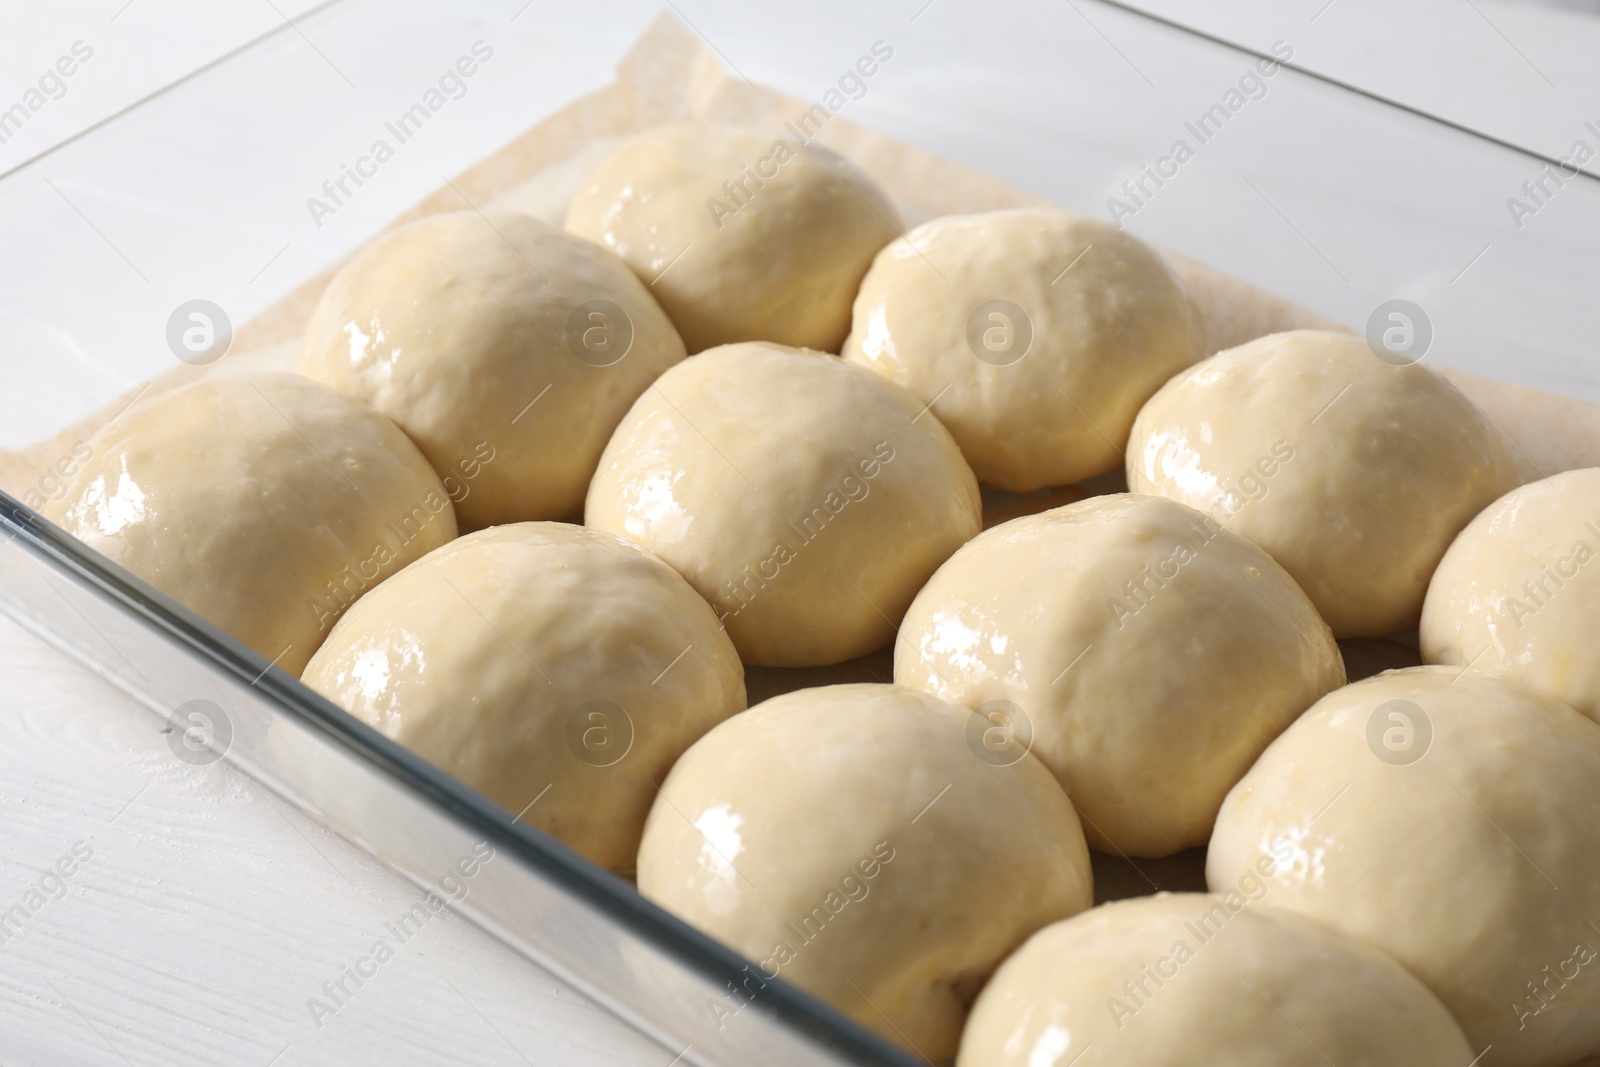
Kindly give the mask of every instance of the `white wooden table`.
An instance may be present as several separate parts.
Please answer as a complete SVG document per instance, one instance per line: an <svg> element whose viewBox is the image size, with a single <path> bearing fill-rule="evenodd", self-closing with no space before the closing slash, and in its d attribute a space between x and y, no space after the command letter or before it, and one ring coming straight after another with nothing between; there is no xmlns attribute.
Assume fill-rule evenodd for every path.
<svg viewBox="0 0 1600 1067"><path fill-rule="evenodd" d="M419 897L417 889L220 764L197 769L173 759L152 717L3 619L0 623L0 918L13 917L0 934L0 1064L30 1064L618 1064L665 1065L673 1057L551 979L542 979L453 913L437 917L333 1017L316 1020L307 1004ZM586 11L522 0L465 5L501 58L431 141L320 231L308 228L299 199L255 191L262 210L242 214L226 190L184 188L181 166L161 167L159 154L235 145L227 131L131 123L124 143L28 161L85 129L314 6L311 0L221 3L203 0L85 0L47 5L5 0L0 5L0 108L6 107L77 40L94 41L95 59L1 151L0 209L0 438L9 445L37 437L166 364L150 320L198 291L223 293L238 322L353 246L412 201L562 102L608 81L611 65L656 13L650 0ZM852 106L852 118L1068 202L1084 194L1052 158L1035 150L1052 122L1016 102L1050 77L1028 43L1057 34L1103 43L1108 108L1132 96L1131 56L1150 64L1161 46L1154 30L1090 5L1068 6L1010 28L1029 59L1013 68L992 23L1006 8L945 0L881 10L844 2L808 7L682 0L676 8L748 77L811 98L875 38L893 39L900 65ZM1176 0L1144 0L1144 5L1256 47L1291 38L1303 64L1538 150L1563 152L1583 118L1600 120L1600 20L1503 3L1227 0L1194 15ZM252 168L309 193L382 101L354 94L348 128L341 127L341 77L409 92L410 62L431 69L411 34L396 32L397 45L341 39L337 25L297 46L298 78L273 89L285 105L329 110L328 128L266 132L276 150ZM1600 397L1594 367L1554 362L1530 370L1537 383ZM1315 263L1284 271L1285 287L1316 288ZM141 150L154 158L149 171L117 180ZM396 21L426 17L427 3L396 4ZM246 117L270 128L269 112Z"/></svg>

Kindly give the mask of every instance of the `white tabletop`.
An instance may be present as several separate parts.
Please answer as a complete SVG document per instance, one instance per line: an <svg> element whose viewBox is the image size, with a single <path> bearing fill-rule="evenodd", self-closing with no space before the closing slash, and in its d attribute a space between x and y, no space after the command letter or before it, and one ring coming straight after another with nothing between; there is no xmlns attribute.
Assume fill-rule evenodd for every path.
<svg viewBox="0 0 1600 1067"><path fill-rule="evenodd" d="M18 628L0 619L0 914L20 903L27 915L0 936L0 1063L19 1064L604 1063L664 1066L673 1058L449 912L439 916L333 1017L315 1020L307 1003L419 896L413 886L221 764L198 768L174 761L153 718ZM588 7L488 0L453 8L496 45L498 61L430 140L319 230L308 225L302 203L388 101L413 91L416 74L471 44L471 37L419 52L414 31L388 42L341 38L338 21L285 27L314 1L84 0L49 5L0 0L0 110L16 100L80 40L94 55L0 152L0 237L0 444L32 440L166 365L156 323L181 299L218 292L237 323L342 254L437 184L571 98L605 84L615 61L657 13L651 0ZM1100 49L1110 132L1122 107L1143 122L1151 105L1137 96L1168 47L1157 28L1087 2L1025 17L1031 6L936 0L887 8L839 2L813 6L679 0L674 7L747 77L811 98L877 38L893 39L902 65L852 105L851 118L1068 203L1097 204L1109 182L1064 166L1052 118L1019 103L1050 86L1050 39L1063 35ZM1298 63L1535 150L1560 155L1600 113L1600 21L1558 10L1490 1L1225 0L1198 15L1176 0L1146 0L1140 5L1256 48L1292 40ZM207 63L274 30L297 35L289 60L298 77L274 81L260 111L215 118L214 128L135 119L110 144L72 136L189 76L207 94ZM1373 298L1316 273L1332 266L1296 245L1303 262L1272 264L1288 294L1351 322ZM1522 379L1600 399L1600 379L1556 340L1532 339ZM1449 277L1487 243L1513 273L1517 247L1498 214L1416 275L1442 274L1436 299L1449 305ZM1290 212L1336 263L1344 256L1333 198L1294 203ZM210 150L242 156L237 186L185 185L185 161ZM1153 211L1139 221L1158 239L1182 247L1184 220ZM395 21L430 18L426 2L395 2ZM327 122L285 130L274 123L322 111ZM59 882L44 873L75 851L81 861ZM252 136L274 146L270 158L249 158ZM203 100L152 115L203 114ZM1250 273L1249 238L1231 268ZM1461 364L1485 358L1463 346Z"/></svg>

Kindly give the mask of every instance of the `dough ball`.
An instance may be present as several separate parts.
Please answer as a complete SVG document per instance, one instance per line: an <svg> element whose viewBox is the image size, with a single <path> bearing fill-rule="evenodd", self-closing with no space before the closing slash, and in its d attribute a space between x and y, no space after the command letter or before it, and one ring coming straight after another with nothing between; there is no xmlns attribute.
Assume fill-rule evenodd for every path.
<svg viewBox="0 0 1600 1067"><path fill-rule="evenodd" d="M1093 896L1087 850L1073 809L1046 769L1030 756L1002 768L977 758L969 744L974 718L967 712L901 686L859 684L797 691L762 703L709 732L676 764L650 814L639 856L640 892L758 964L757 981L782 976L893 1042L938 1062L954 1054L964 1016L978 990L1002 958L1038 928L1091 906Z"/></svg>
<svg viewBox="0 0 1600 1067"><path fill-rule="evenodd" d="M981 529L981 507L976 481L947 432L911 393L868 372L821 353L749 342L708 351L675 367L642 396L617 429L590 488L585 518L589 525L631 538L671 563L717 609L745 663L767 666L819 666L850 659L887 644L916 592L946 557Z"/></svg>
<svg viewBox="0 0 1600 1067"><path fill-rule="evenodd" d="M685 748L717 723L746 706L742 665L707 604L665 563L620 538L564 523L527 523L497 527L463 537L417 562L362 600L342 621L304 673L305 682L374 727L604 867L631 871L655 787Z"/></svg>
<svg viewBox="0 0 1600 1067"><path fill-rule="evenodd" d="M1329 927L1261 904L1262 897L1161 894L1104 905L1040 931L1003 964L977 1001L962 1040L958 1067L1175 1067L1194 1063L1236 1067L1326 1067L1330 1064L1370 1067L1466 1067L1474 1057L1457 1023L1427 988L1384 953ZM1250 884L1263 894L1267 883L1255 876Z"/></svg>
<svg viewBox="0 0 1600 1067"><path fill-rule="evenodd" d="M1225 800L1208 853L1207 882L1214 891L1233 888L1251 868L1267 870L1271 904L1300 911L1386 950L1441 997L1478 1052L1493 1044L1488 1062L1511 1067L1564 1067L1600 1050L1600 935L1590 923L1600 919L1600 728L1566 706L1489 675L1435 666L1388 672L1325 697L1276 740Z"/></svg>
<svg viewBox="0 0 1600 1067"><path fill-rule="evenodd" d="M420 452L389 419L358 402L297 376L275 374L202 381L137 404L91 437L92 455L43 514L78 539L291 673L298 674L349 605L409 562L456 537L456 519L445 488Z"/></svg>
<svg viewBox="0 0 1600 1067"><path fill-rule="evenodd" d="M647 290L614 255L528 217L506 213L458 212L427 217L381 236L354 256L329 284L307 326L301 359L301 373L370 404L396 421L418 445L445 482L463 524L472 528L527 520L576 518L603 446L627 408L654 378L686 355L676 331Z"/></svg>
<svg viewBox="0 0 1600 1067"><path fill-rule="evenodd" d="M1109 224L1050 210L1020 209L934 219L879 252L854 304L853 327L843 355L913 390L951 431L981 483L1020 492L1078 481L1117 468L1137 411L1161 385L1203 355L1200 325L1179 279L1154 249Z"/></svg>
<svg viewBox="0 0 1600 1067"><path fill-rule="evenodd" d="M993 527L957 551L920 592L906 616L895 648L895 681L978 711L994 725L989 738L997 761L1030 749L1057 775L1079 809L1090 844L1101 851L1156 858L1206 843L1223 798L1271 741L1314 702L1346 681L1338 646L1302 590L1263 550L1199 512L1156 496L1114 495L1091 499Z"/></svg>
<svg viewBox="0 0 1600 1067"><path fill-rule="evenodd" d="M1512 679L1544 695L1567 703L1592 719L1600 719L1600 562L1600 468L1566 472L1516 489L1479 514L1454 541L1432 578L1424 606L1420 631L1422 653L1428 662L1473 667Z"/></svg>
<svg viewBox="0 0 1600 1067"><path fill-rule="evenodd" d="M887 197L863 171L829 149L760 130L720 125L667 125L633 135L585 179L568 211L565 228L617 252L651 288L692 352L734 342L763 340L836 352L850 329L850 305L875 253L900 232L899 217Z"/></svg>
<svg viewBox="0 0 1600 1067"><path fill-rule="evenodd" d="M1517 484L1512 457L1502 437L1479 410L1442 377L1422 365L1395 366L1378 359L1360 336L1300 329L1264 337L1211 357L1171 380L1139 412L1126 452L1129 489L1167 496L1204 511L1264 548L1293 576L1340 639L1383 636L1416 628L1429 579L1452 539L1482 508Z"/></svg>

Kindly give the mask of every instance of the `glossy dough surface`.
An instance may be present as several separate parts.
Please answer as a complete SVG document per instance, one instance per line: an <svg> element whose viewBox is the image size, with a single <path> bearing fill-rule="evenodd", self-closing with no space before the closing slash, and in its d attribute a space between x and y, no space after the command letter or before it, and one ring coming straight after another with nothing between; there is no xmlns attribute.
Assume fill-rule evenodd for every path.
<svg viewBox="0 0 1600 1067"><path fill-rule="evenodd" d="M1329 927L1274 908L1259 875L1249 881L1248 895L1163 894L1107 904L1040 931L1002 966L975 1005L962 1045L957 1067L1186 1067L1198 1063L1240 1067L1325 1067L1329 1064L1375 1067L1466 1067L1474 1055L1447 1009L1418 981L1384 953Z"/></svg>
<svg viewBox="0 0 1600 1067"><path fill-rule="evenodd" d="M639 859L640 892L760 965L753 982L781 975L894 1042L936 1062L954 1053L965 1012L981 984L1003 957L1036 929L1089 907L1093 898L1087 851L1074 811L1045 768L1030 756L1003 768L978 759L967 743L971 715L919 692L888 685L846 685L794 692L765 702L712 730L678 761L649 817Z"/></svg>
<svg viewBox="0 0 1600 1067"><path fill-rule="evenodd" d="M895 208L867 175L849 161L816 143L801 145L759 130L719 125L664 125L634 135L586 178L568 210L566 229L615 251L646 282L678 328L690 352L735 342L760 340L836 352L850 329L850 305L875 253L899 233Z"/></svg>
<svg viewBox="0 0 1600 1067"><path fill-rule="evenodd" d="M938 571L914 601L897 640L894 680L988 714L999 730L1012 732L1057 774L1081 812L1089 842L1101 851L1158 857L1207 842L1221 800L1270 741L1322 695L1344 683L1343 661L1329 631L1294 581L1261 549L1190 508L1158 497L1118 495L1095 498L993 527L962 548Z"/></svg>
<svg viewBox="0 0 1600 1067"><path fill-rule="evenodd" d="M1600 936L1591 925L1600 911L1600 727L1568 707L1491 676L1447 667L1420 667L1381 675L1338 691L1317 704L1279 738L1229 795L1220 814L1208 856L1207 879L1212 890L1231 888L1256 863L1268 861L1271 904L1301 911L1385 949L1433 990L1461 1023L1476 1052L1492 1043L1490 1061L1510 1067L1564 1067L1600 1050Z"/></svg>
<svg viewBox="0 0 1600 1067"><path fill-rule="evenodd" d="M456 520L444 487L425 459L393 422L356 401L295 375L262 375L200 382L136 405L97 433L88 443L94 452L44 514L71 534L288 671L298 674L348 605L412 560L456 537Z"/></svg>
<svg viewBox="0 0 1600 1067"><path fill-rule="evenodd" d="M774 666L823 666L855 657L889 643L908 604L933 571L980 528L981 507L976 482L948 433L909 391L825 354L760 343L724 346L689 359L661 377L635 404L608 445L587 498L586 523L639 542L674 566L717 610L746 663Z"/></svg>
<svg viewBox="0 0 1600 1067"><path fill-rule="evenodd" d="M306 329L300 367L303 374L367 403L394 419L419 446L446 484L464 526L471 528L525 520L578 518L589 479L611 431L631 403L656 376L685 356L683 345L665 314L625 265L604 250L523 215L459 212L430 216L381 236L357 253L329 284Z"/></svg>
<svg viewBox="0 0 1600 1067"><path fill-rule="evenodd" d="M1127 451L1128 485L1135 492L1158 493L1206 512L1262 546L1297 580L1339 638L1382 636L1415 628L1429 579L1451 541L1479 510L1516 485L1513 462L1503 438L1474 406L1443 378L1421 365L1395 366L1378 359L1360 336L1305 330L1267 336L1212 357L1174 378L1149 401L1135 422Z"/></svg>
<svg viewBox="0 0 1600 1067"><path fill-rule="evenodd" d="M1515 489L1478 515L1454 541L1434 575L1425 601L1420 632L1422 651L1428 662L1465 666L1501 675L1570 705L1591 718L1600 720L1600 562L1600 468L1568 471Z"/></svg>
<svg viewBox="0 0 1600 1067"><path fill-rule="evenodd" d="M876 258L854 303L853 328L842 354L909 388L928 403L951 432L981 482L1016 492L1066 484L1117 468L1137 410L1163 383L1202 355L1199 324L1180 281L1155 250L1109 224L1039 208L936 218L888 245Z"/></svg>
<svg viewBox="0 0 1600 1067"><path fill-rule="evenodd" d="M654 788L683 750L712 726L745 707L743 669L706 603L666 564L620 538L568 524L527 522L468 534L410 567L360 602L339 625L305 672L304 681L369 724L479 790L602 866L631 871Z"/></svg>

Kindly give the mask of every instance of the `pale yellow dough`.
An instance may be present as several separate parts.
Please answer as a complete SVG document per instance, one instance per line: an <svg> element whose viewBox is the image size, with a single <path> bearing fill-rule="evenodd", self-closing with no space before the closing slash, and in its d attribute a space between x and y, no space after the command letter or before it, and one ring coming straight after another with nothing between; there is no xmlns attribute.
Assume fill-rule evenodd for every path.
<svg viewBox="0 0 1600 1067"><path fill-rule="evenodd" d="M1266 336L1210 358L1170 380L1139 413L1126 450L1129 489L1163 495L1203 510L1266 549L1302 586L1338 638L1376 637L1415 629L1429 579L1452 539L1482 508L1517 484L1513 460L1506 442L1478 409L1442 377L1422 365L1396 366L1379 359L1360 337L1337 333L1303 330Z"/></svg>
<svg viewBox="0 0 1600 1067"><path fill-rule="evenodd" d="M1065 484L1118 468L1130 428L1141 405L1170 377L1202 356L1200 325L1179 279L1152 247L1106 223L1046 209L1020 209L934 219L880 251L861 286L843 356L906 386L928 403L954 436L981 482L1017 492Z"/></svg>
<svg viewBox="0 0 1600 1067"><path fill-rule="evenodd" d="M1454 541L1433 577L1424 606L1420 634L1422 651L1427 662L1466 666L1504 676L1572 706L1592 719L1600 719L1600 561L1600 468L1568 471L1518 488L1479 514Z"/></svg>
<svg viewBox="0 0 1600 1067"><path fill-rule="evenodd" d="M1462 1025L1476 1053L1493 1044L1487 1062L1513 1067L1565 1067L1600 1051L1600 930L1600 809L1600 727L1566 706L1480 672L1433 666L1390 672L1347 687L1323 699L1280 737L1227 797L1208 853L1207 882L1216 892L1234 887L1248 870L1268 862L1271 904L1300 911L1385 949L1434 991Z"/></svg>
<svg viewBox="0 0 1600 1067"><path fill-rule="evenodd" d="M1188 1067L1199 1064L1232 1067L1467 1067L1474 1057L1457 1023L1426 987L1381 951L1319 923L1270 907L1269 885L1258 875L1250 879L1250 895L1161 894L1104 905L1038 932L1002 965L975 1005L962 1041L957 1067Z"/></svg>
<svg viewBox="0 0 1600 1067"><path fill-rule="evenodd" d="M82 541L289 672L299 673L347 606L409 562L456 537L456 521L446 490L421 453L388 418L349 398L294 375L258 375L197 383L136 405L95 434L88 443L93 453L43 514Z"/></svg>
<svg viewBox="0 0 1600 1067"><path fill-rule="evenodd" d="M414 564L355 605L306 669L304 681L363 720L604 867L631 871L645 819L659 782L685 748L717 723L746 706L742 665L706 603L665 563L620 538L560 522L505 525L462 537Z"/></svg>
<svg viewBox="0 0 1600 1067"><path fill-rule="evenodd" d="M1344 667L1332 635L1294 581L1263 550L1188 507L1157 497L1114 494L995 526L962 548L932 577L907 614L896 645L895 680L990 715L1002 743L1008 731L1050 766L1079 808L1090 844L1105 852L1157 857L1206 843L1222 799L1271 740L1320 697L1344 683Z"/></svg>
<svg viewBox="0 0 1600 1067"><path fill-rule="evenodd" d="M718 125L664 125L634 135L586 177L566 215L566 229L615 251L649 285L693 352L728 343L760 340L836 352L849 331L851 302L874 254L900 232L900 222L887 197L863 171L826 147L757 129Z"/></svg>
<svg viewBox="0 0 1600 1067"><path fill-rule="evenodd" d="M745 988L729 994L729 1016L770 978L782 976L893 1042L937 1062L953 1054L970 1000L1003 957L1041 926L1084 910L1093 902L1087 850L1074 811L1045 768L1030 756L1002 768L982 761L969 746L974 717L923 693L889 685L844 685L786 693L729 720L698 741L675 766L650 814L639 856L639 889L646 896L755 962Z"/></svg>
<svg viewBox="0 0 1600 1067"><path fill-rule="evenodd" d="M444 481L464 526L471 528L525 520L577 518L599 455L618 420L653 378L686 355L678 334L648 291L616 256L531 218L507 212L438 214L385 233L354 256L328 285L306 328L300 365L301 373L370 404L396 421L416 442Z"/></svg>
<svg viewBox="0 0 1600 1067"><path fill-rule="evenodd" d="M716 608L746 664L817 667L853 658L889 643L911 599L940 563L980 530L981 506L976 482L948 433L910 391L828 355L763 342L720 347L689 359L661 377L635 404L608 445L588 494L586 522L643 544L675 567Z"/></svg>

